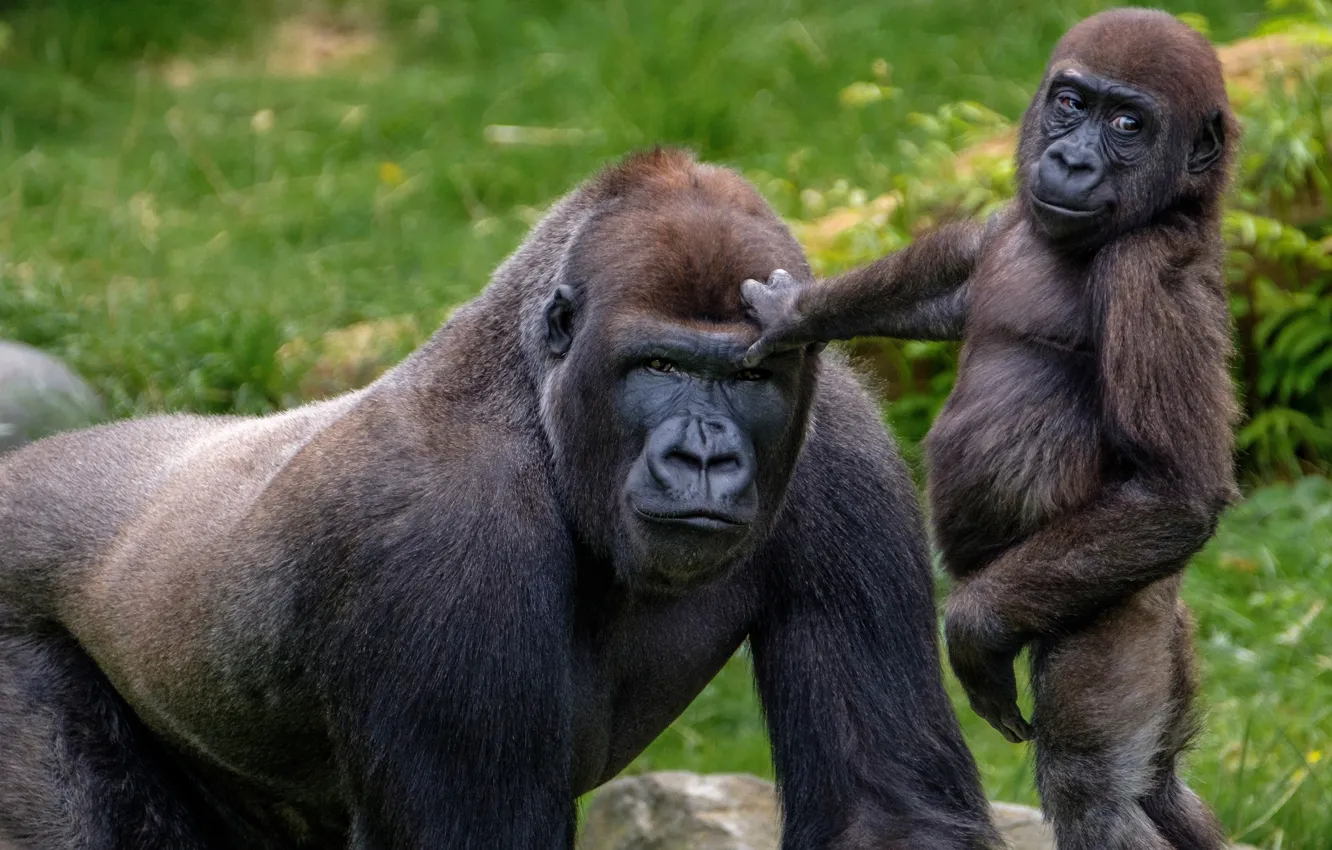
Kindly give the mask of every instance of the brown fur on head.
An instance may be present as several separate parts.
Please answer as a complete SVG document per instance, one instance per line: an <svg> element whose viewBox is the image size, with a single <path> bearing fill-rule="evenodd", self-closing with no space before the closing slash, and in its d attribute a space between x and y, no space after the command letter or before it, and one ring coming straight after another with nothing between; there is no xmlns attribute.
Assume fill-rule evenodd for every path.
<svg viewBox="0 0 1332 850"><path fill-rule="evenodd" d="M1220 60L1210 42L1199 32L1168 13L1154 9L1121 8L1106 11L1083 20L1068 31L1054 49L1047 71L1072 63L1088 70L1159 95L1183 116L1200 118L1213 110L1229 110Z"/></svg>
<svg viewBox="0 0 1332 850"><path fill-rule="evenodd" d="M685 322L744 324L745 313L735 281L765 276L778 266L808 280L810 271L800 246L756 190L734 171L697 162L687 150L660 147L631 155L596 178L588 189L603 205L571 251L570 278L581 287L586 307L595 310L601 303L613 303L618 313L631 305L641 312Z"/></svg>

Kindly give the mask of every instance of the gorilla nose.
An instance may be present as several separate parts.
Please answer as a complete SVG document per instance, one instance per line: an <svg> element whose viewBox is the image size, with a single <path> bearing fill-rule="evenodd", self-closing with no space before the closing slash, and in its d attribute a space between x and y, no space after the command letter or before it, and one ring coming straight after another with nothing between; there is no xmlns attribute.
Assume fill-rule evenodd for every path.
<svg viewBox="0 0 1332 850"><path fill-rule="evenodd" d="M1084 209L1092 206L1091 193L1103 181L1104 167L1102 159L1095 150L1085 145L1062 140L1051 145L1042 157L1039 164L1040 195L1042 200L1072 209Z"/></svg>
<svg viewBox="0 0 1332 850"><path fill-rule="evenodd" d="M649 440L647 463L653 477L663 488L679 493L687 493L710 501L733 502L752 484L754 475L753 450L737 426L729 420L687 416L672 419L656 429Z"/></svg>

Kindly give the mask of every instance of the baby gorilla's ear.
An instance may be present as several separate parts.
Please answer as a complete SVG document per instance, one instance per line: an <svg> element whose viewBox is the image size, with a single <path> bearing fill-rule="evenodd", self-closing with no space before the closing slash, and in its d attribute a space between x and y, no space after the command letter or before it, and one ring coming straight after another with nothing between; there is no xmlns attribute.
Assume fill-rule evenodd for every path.
<svg viewBox="0 0 1332 850"><path fill-rule="evenodd" d="M573 337L572 323L575 312L575 290L569 285L561 285L556 287L545 309L547 336L547 344L552 354L557 357L563 357L572 345Z"/></svg>
<svg viewBox="0 0 1332 850"><path fill-rule="evenodd" d="M1192 173L1200 173L1207 170L1221 158L1225 148L1225 124L1222 114L1219 110L1214 110L1204 121L1194 140L1188 162L1188 170Z"/></svg>

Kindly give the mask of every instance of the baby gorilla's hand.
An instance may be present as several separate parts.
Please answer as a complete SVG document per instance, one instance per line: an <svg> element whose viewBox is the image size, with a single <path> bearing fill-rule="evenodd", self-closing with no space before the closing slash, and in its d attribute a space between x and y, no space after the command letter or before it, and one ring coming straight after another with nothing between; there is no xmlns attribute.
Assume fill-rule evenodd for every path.
<svg viewBox="0 0 1332 850"><path fill-rule="evenodd" d="M750 347L745 359L745 367L752 367L774 352L798 348L819 342L807 336L797 304L800 294L808 285L799 283L784 269L773 270L766 284L749 278L741 284L741 298L750 317L757 321L760 327L760 338Z"/></svg>
<svg viewBox="0 0 1332 850"><path fill-rule="evenodd" d="M1033 738L1033 727L1024 718L1018 705L1014 663L1023 643L1006 632L975 585L964 583L954 590L946 603L945 632L950 664L967 694L972 709L1014 744Z"/></svg>

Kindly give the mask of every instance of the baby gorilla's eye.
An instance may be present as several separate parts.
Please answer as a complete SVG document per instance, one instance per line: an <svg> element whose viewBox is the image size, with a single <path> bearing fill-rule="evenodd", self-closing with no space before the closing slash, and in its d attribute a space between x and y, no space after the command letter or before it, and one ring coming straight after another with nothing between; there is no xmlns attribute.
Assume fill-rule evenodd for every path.
<svg viewBox="0 0 1332 850"><path fill-rule="evenodd" d="M734 376L736 380L745 381L758 381L766 379L769 375L768 371L756 369L745 369L738 372Z"/></svg>
<svg viewBox="0 0 1332 850"><path fill-rule="evenodd" d="M1058 94L1056 98L1057 102L1063 109L1073 112L1082 112L1085 106L1082 100L1075 94L1069 91L1065 91Z"/></svg>
<svg viewBox="0 0 1332 850"><path fill-rule="evenodd" d="M661 358L655 358L647 362L647 368L652 371L660 373L670 373L678 371L677 365L671 361Z"/></svg>
<svg viewBox="0 0 1332 850"><path fill-rule="evenodd" d="M1111 123L1112 127L1121 133L1132 134L1138 132L1141 127L1141 123L1138 118L1130 114L1122 114L1115 117Z"/></svg>

